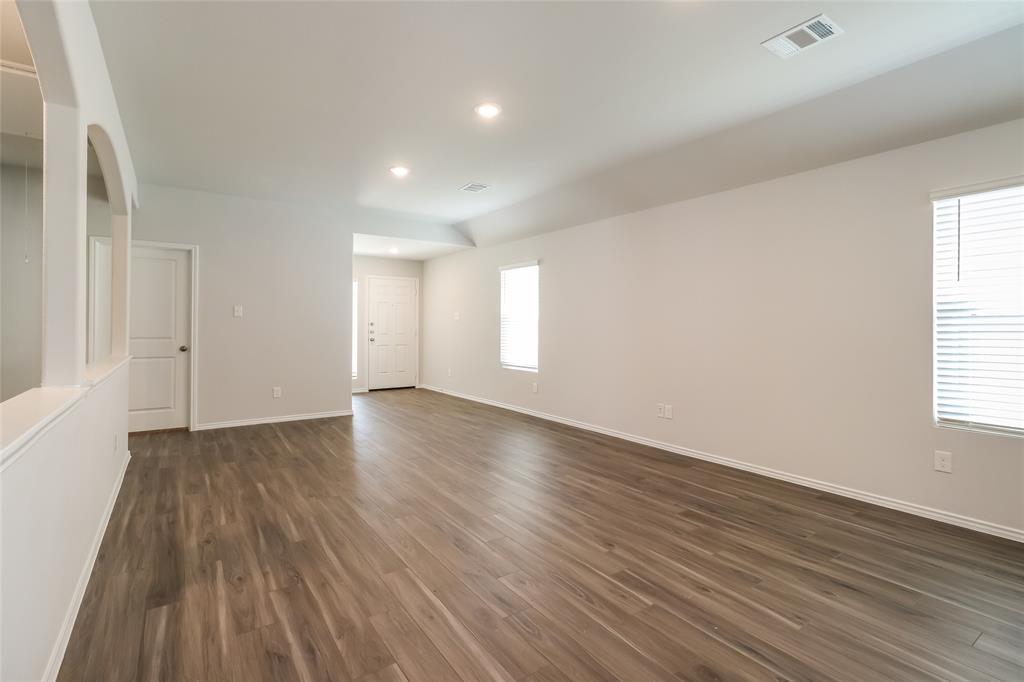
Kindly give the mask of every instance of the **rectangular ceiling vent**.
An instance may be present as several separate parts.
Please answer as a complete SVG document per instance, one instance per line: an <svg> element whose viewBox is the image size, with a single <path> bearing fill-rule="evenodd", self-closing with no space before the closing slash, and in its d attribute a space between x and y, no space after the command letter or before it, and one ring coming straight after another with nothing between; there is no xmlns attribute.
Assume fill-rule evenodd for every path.
<svg viewBox="0 0 1024 682"><path fill-rule="evenodd" d="M819 43L832 38L843 33L843 29L826 16L822 14L789 29L761 43L767 49L781 58L788 58Z"/></svg>
<svg viewBox="0 0 1024 682"><path fill-rule="evenodd" d="M491 186L486 184L480 183L468 183L460 188L461 191L472 193L479 193L487 190L491 188Z"/></svg>

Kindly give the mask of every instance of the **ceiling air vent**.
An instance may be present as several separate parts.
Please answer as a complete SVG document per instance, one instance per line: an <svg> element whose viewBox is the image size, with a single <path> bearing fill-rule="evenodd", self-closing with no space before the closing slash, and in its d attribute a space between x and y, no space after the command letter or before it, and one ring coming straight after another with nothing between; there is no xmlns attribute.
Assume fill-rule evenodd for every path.
<svg viewBox="0 0 1024 682"><path fill-rule="evenodd" d="M789 29L761 43L767 49L781 58L788 58L812 46L841 34L845 32L837 24L824 15L819 15L807 21Z"/></svg>
<svg viewBox="0 0 1024 682"><path fill-rule="evenodd" d="M472 193L479 193L488 190L491 186L486 184L480 183L468 183L460 188L461 191Z"/></svg>

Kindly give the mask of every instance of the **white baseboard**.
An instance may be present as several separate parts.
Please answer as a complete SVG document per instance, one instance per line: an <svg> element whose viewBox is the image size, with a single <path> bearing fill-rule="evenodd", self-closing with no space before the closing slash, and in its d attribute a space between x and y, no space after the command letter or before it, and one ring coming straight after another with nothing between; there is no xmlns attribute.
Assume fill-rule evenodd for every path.
<svg viewBox="0 0 1024 682"><path fill-rule="evenodd" d="M353 410L343 410L315 413L289 415L215 422L198 424L191 427L192 431L206 430L224 428L304 420L328 418L343 416L352 416Z"/></svg>
<svg viewBox="0 0 1024 682"><path fill-rule="evenodd" d="M354 394L367 393L369 392L367 388L359 388L357 389L353 389L352 392Z"/></svg>
<svg viewBox="0 0 1024 682"><path fill-rule="evenodd" d="M420 388L517 412L593 432L618 438L670 452L711 462L822 491L923 517L980 532L1024 543L1024 530L997 524L921 505L802 476L770 468L712 454L576 420L475 396L428 385L419 385Z"/></svg>
<svg viewBox="0 0 1024 682"><path fill-rule="evenodd" d="M51 652L42 680L52 682L56 680L69 642L88 583L93 571L94 565L123 481L132 454L128 451L123 462L115 485L109 499L100 524L91 546L89 555L81 572L57 640Z"/></svg>

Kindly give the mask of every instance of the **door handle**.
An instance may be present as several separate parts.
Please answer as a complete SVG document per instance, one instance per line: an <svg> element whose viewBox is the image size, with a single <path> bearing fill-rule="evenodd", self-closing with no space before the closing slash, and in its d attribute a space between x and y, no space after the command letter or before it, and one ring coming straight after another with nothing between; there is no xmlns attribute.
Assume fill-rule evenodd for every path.
<svg viewBox="0 0 1024 682"><path fill-rule="evenodd" d="M182 345L179 347L179 351L182 352L187 352L189 349L187 345Z"/></svg>
<svg viewBox="0 0 1024 682"><path fill-rule="evenodd" d="M370 337L369 340L370 342L374 342L375 341L374 337Z"/></svg>

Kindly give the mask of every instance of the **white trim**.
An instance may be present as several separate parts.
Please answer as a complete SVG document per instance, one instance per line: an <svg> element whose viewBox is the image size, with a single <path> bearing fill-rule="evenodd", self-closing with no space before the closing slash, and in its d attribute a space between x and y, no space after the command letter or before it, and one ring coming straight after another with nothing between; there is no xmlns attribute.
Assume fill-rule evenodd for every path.
<svg viewBox="0 0 1024 682"><path fill-rule="evenodd" d="M38 75L36 69L33 65L19 62L7 59L0 59L0 72L23 76L38 80Z"/></svg>
<svg viewBox="0 0 1024 682"><path fill-rule="evenodd" d="M959 422L950 420L936 419L935 424L936 428L948 429L1014 438L1024 438L1024 429L1009 427L1003 427L974 422Z"/></svg>
<svg viewBox="0 0 1024 682"><path fill-rule="evenodd" d="M540 264L540 260L531 260L517 263L499 266L499 272L503 271L528 267L539 266Z"/></svg>
<svg viewBox="0 0 1024 682"><path fill-rule="evenodd" d="M335 411L267 417L195 424L191 430L195 431L263 424L305 420L329 418L352 415L353 411L349 409Z"/></svg>
<svg viewBox="0 0 1024 682"><path fill-rule="evenodd" d="M357 388L352 390L352 394L356 394L367 393L369 392L368 388L362 387L364 388Z"/></svg>
<svg viewBox="0 0 1024 682"><path fill-rule="evenodd" d="M130 450L126 454L111 494L85 564L81 572L57 640L51 652L42 680L49 682L56 680L85 594L103 538L110 520L131 456Z"/></svg>
<svg viewBox="0 0 1024 682"><path fill-rule="evenodd" d="M112 250L112 238L93 235L89 235L88 240L87 254L88 259L87 290L88 309L87 320L87 373L90 364L94 362L95 356L95 313L97 309L96 292L96 247L98 243L110 244Z"/></svg>
<svg viewBox="0 0 1024 682"><path fill-rule="evenodd" d="M930 193L930 198L932 202L984 192L1002 189L1015 186L1024 185L1024 174L1011 177L957 187L935 190Z"/></svg>
<svg viewBox="0 0 1024 682"><path fill-rule="evenodd" d="M1024 530L1001 525L921 505L793 474L663 442L572 419L549 414L513 405L428 385L421 385L420 388L521 413L581 429L614 437L673 453L707 461L738 469L895 510L1019 542L1024 543Z"/></svg>

